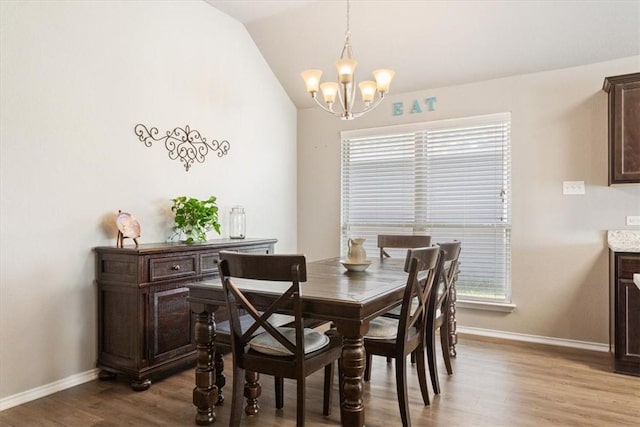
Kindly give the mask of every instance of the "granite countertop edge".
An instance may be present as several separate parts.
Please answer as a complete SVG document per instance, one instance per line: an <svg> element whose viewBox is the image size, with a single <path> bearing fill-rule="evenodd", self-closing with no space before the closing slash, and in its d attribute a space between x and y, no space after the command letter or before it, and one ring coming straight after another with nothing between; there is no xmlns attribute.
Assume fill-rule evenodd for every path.
<svg viewBox="0 0 640 427"><path fill-rule="evenodd" d="M607 233L607 241L609 249L615 252L636 252L640 253L640 230L609 230Z"/></svg>

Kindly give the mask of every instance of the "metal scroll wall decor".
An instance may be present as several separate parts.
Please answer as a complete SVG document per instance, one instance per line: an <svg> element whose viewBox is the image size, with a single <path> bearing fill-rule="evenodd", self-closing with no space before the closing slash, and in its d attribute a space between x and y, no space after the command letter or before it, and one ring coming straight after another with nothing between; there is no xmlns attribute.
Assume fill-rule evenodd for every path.
<svg viewBox="0 0 640 427"><path fill-rule="evenodd" d="M210 150L217 153L219 158L227 154L230 148L230 143L226 140L221 141L213 140L209 141L201 136L199 131L190 129L188 125L184 128L176 127L171 131L167 131L165 136L158 137L159 132L157 128L153 127L149 129L142 124L137 124L134 130L140 141L144 142L145 146L151 147L154 142L164 141L165 147L167 149L169 158L173 160L179 159L184 165L186 171L188 171L195 161L203 163Z"/></svg>

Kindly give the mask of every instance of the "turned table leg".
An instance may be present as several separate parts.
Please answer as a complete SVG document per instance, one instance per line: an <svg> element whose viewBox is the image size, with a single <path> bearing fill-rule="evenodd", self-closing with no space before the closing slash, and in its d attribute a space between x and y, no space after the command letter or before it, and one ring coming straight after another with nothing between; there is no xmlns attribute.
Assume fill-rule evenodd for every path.
<svg viewBox="0 0 640 427"><path fill-rule="evenodd" d="M452 357L457 357L456 346L458 339L456 327L456 300L457 296L456 294L455 283L450 287L448 310L448 316L447 316L449 336L449 355Z"/></svg>
<svg viewBox="0 0 640 427"><path fill-rule="evenodd" d="M343 426L353 426L360 427L364 426L365 416L365 410L363 402L364 376L363 378L366 362L366 358L363 335L368 331L368 323L364 325L357 325L355 329L344 325L337 324L339 332L343 335L342 364L342 370L343 379L342 383L341 420Z"/></svg>
<svg viewBox="0 0 640 427"><path fill-rule="evenodd" d="M195 334L196 346L197 364L195 372L195 382L196 386L193 391L193 403L197 409L197 413L195 419L196 425L207 425L212 424L215 420L214 406L218 398L218 390L214 382L215 378L215 371L213 363L215 350L214 344L215 330L214 313L210 311L202 304L196 304L192 303L192 310L196 315Z"/></svg>

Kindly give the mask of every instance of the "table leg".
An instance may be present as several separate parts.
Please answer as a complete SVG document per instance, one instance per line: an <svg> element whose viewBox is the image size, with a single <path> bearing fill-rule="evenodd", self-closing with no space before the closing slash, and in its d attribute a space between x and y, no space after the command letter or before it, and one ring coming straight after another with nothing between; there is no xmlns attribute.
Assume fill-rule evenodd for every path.
<svg viewBox="0 0 640 427"><path fill-rule="evenodd" d="M343 336L343 340L342 359L341 358L343 379L342 384L343 389L341 407L341 421L343 426L353 426L360 427L364 426L365 414L365 409L363 403L363 394L364 384L363 377L366 361L363 336L368 328L368 325L360 325L356 330L337 324L338 330Z"/></svg>
<svg viewBox="0 0 640 427"><path fill-rule="evenodd" d="M197 425L207 425L212 424L215 420L214 406L218 398L218 390L214 383L215 377L215 370L213 364L215 349L214 344L215 330L215 326L213 310L209 311L205 305L192 303L191 308L196 315L195 331L197 364L195 371L195 382L196 386L193 391L193 403L197 409L195 420Z"/></svg>
<svg viewBox="0 0 640 427"><path fill-rule="evenodd" d="M458 339L456 327L456 301L457 297L456 293L455 282L454 282L450 289L449 298L448 311L447 322L448 320L449 340L449 354L452 358L457 356L456 347L457 341Z"/></svg>

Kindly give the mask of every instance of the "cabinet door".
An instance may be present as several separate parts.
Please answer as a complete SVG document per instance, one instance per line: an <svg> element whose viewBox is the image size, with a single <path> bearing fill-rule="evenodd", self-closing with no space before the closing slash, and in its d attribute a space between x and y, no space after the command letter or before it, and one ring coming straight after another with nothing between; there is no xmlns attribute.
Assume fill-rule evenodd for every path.
<svg viewBox="0 0 640 427"><path fill-rule="evenodd" d="M634 284L632 280L624 279L618 280L618 315L617 324L618 330L617 337L618 339L616 356L621 362L630 364L634 366L637 373L640 373L640 289Z"/></svg>
<svg viewBox="0 0 640 427"><path fill-rule="evenodd" d="M640 82L618 84L614 86L612 101L610 105L610 121L611 133L610 137L611 163L611 183L640 183Z"/></svg>
<svg viewBox="0 0 640 427"><path fill-rule="evenodd" d="M185 286L171 289L156 289L150 293L150 316L149 329L150 337L149 341L150 361L154 364L195 350L194 329L194 321L187 298L190 290Z"/></svg>

